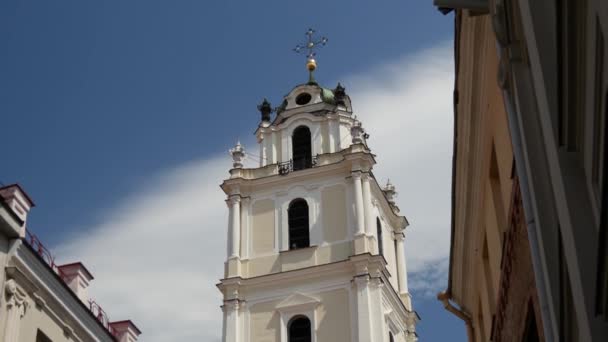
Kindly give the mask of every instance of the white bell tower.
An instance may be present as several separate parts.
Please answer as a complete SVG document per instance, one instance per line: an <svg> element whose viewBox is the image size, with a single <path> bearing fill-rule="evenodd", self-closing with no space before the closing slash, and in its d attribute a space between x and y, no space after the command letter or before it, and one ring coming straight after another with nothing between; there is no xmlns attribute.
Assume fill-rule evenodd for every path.
<svg viewBox="0 0 608 342"><path fill-rule="evenodd" d="M230 175L221 186L226 194L229 211L227 259L225 263L225 274L218 286L223 295L223 342L352 342L417 341L415 327L418 317L413 309L408 289L404 250L404 235L408 222L394 203L395 188L390 183L382 187L371 172L376 160L366 144L366 134L361 123L352 114L351 102L340 83L334 90L321 87L313 80L310 65L311 77L308 83L295 87L274 111L267 99L260 105L261 121L255 133L259 144L259 168L243 168L244 148L239 142L230 152L234 160Z"/></svg>

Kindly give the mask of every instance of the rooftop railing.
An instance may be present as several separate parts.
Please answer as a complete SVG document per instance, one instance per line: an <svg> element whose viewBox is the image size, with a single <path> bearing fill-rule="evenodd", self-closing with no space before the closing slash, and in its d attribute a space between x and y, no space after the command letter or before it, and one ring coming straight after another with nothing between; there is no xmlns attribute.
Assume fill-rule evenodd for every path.
<svg viewBox="0 0 608 342"><path fill-rule="evenodd" d="M50 268L64 280L64 275L55 262L55 259L51 252L45 247L37 236L28 230L26 230L25 242L38 254L41 259L45 261Z"/></svg>
<svg viewBox="0 0 608 342"><path fill-rule="evenodd" d="M44 245L37 236L26 229L26 235L24 240L53 271L65 282L65 276L55 261L55 258L49 250ZM112 336L117 337L117 333L111 326L109 318L107 314L98 303L91 299L89 299L88 304L89 309L93 315Z"/></svg>

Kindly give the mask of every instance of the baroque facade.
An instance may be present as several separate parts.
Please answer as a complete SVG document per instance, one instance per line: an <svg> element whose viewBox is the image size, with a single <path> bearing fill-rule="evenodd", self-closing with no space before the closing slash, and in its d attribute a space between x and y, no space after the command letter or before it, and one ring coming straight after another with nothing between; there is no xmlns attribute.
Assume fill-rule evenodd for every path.
<svg viewBox="0 0 608 342"><path fill-rule="evenodd" d="M88 296L87 288L93 277L83 264L79 262L61 265L56 264L52 255L42 244L38 238L26 229L26 222L29 211L35 205L18 184L0 187L0 264L2 268L0 272L0 341L7 342L33 341L40 342L51 342L72 341L81 342L98 341L135 342L141 333L131 320L111 321L102 308Z"/></svg>
<svg viewBox="0 0 608 342"><path fill-rule="evenodd" d="M599 0L488 0L484 1L434 0L444 14L455 9L456 17L455 59L457 76L454 95L455 137L452 246L448 290L439 296L447 308L466 321L470 341L602 341L608 340L608 181L608 156L606 147L608 87L608 2ZM483 232L499 233L498 237L484 240ZM480 292L472 295L465 284L473 284ZM496 196L493 188L500 189L501 196Z"/></svg>
<svg viewBox="0 0 608 342"><path fill-rule="evenodd" d="M413 309L407 282L404 240L407 221L394 202L395 190L391 183L381 187L371 171L376 161L366 142L366 135L360 122L353 116L350 99L340 84L334 89L321 88L312 78L309 83L297 86L286 95L281 106L274 111L266 100L258 107L262 117L256 135L260 150L258 168L243 168L244 148L239 143L230 151L234 162L229 177L221 186L226 194L229 209L228 250L224 277L218 285L223 297L223 342L336 341L417 341L415 327L418 317Z"/></svg>

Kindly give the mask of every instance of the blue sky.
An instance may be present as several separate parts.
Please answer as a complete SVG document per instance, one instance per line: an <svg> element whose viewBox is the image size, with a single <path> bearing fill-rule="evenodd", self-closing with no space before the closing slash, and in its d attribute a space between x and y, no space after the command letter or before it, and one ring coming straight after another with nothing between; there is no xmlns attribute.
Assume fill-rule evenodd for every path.
<svg viewBox="0 0 608 342"><path fill-rule="evenodd" d="M95 282L107 285L94 288L110 314L130 316L144 331L143 340L154 341L154 324L161 318L145 316L144 303L152 301L145 292L131 306L122 304L115 283L117 273L126 277L136 271L107 266L107 232L125 233L124 240L165 249L165 253L190 247L185 240L195 240L199 231L182 231L171 224L146 231L137 215L146 216L145 208L171 205L153 200L165 195L175 200L205 200L212 193L223 207L217 186L230 165L226 150L239 138L249 143L248 150L254 154L253 133L260 117L255 107L265 96L275 105L292 87L305 81L304 57L290 50L303 40L308 26L329 37L329 43L319 51L317 81L330 87L341 80L352 97L354 109L372 134L370 142L379 158L380 177L397 179L401 208L412 224L411 251L414 304L423 320L418 327L421 341L465 340L464 325L443 309L433 295L445 286L446 257L449 251L449 206L452 62L453 17L440 15L429 1L345 1L317 2L273 1L27 1L6 0L0 3L0 107L4 145L0 181L6 183L19 182L37 203L27 225L62 256L81 259L96 276ZM192 287L204 300L195 304L179 331L192 329L188 336L201 336L196 328L204 325L211 338L220 334L216 321L221 318L218 293L214 286L198 286L196 282L218 280L220 264L209 268L209 277L192 277ZM185 257L197 260L187 272L195 274L208 262L224 258L221 248L218 255L199 252ZM123 259L150 261L137 246L125 244ZM209 222L200 210L182 225L202 226ZM150 268L148 276L162 277L175 263ZM221 242L226 238L221 216L217 227L208 228ZM383 130L399 126L400 132L387 131L388 137L398 135L403 139L382 140ZM171 245L153 245L158 238L170 236ZM189 194L197 184L205 194ZM414 183L429 184L418 189ZM199 320L213 323L196 325Z"/></svg>

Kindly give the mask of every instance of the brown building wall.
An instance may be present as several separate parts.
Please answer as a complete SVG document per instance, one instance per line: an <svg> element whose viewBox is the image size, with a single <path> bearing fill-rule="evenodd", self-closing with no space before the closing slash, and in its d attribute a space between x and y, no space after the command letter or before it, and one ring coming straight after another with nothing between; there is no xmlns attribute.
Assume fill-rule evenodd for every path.
<svg viewBox="0 0 608 342"><path fill-rule="evenodd" d="M539 316L529 244L516 176L509 127L501 90L498 85L498 57L494 32L489 15L469 15L467 11L457 11L456 60L457 65L456 90L456 157L454 163L454 187L453 235L451 255L449 294L470 320L473 332L470 338L475 341L527 341L523 336L531 330L530 337L538 336L538 341L542 341L541 322L534 319ZM528 306L535 314L527 316Z"/></svg>
<svg viewBox="0 0 608 342"><path fill-rule="evenodd" d="M533 270L531 261L530 248L523 211L519 184L516 180L513 188L509 229L506 233L501 271L501 281L498 295L497 312L495 316L495 322L493 342L505 341L540 341L544 340Z"/></svg>

